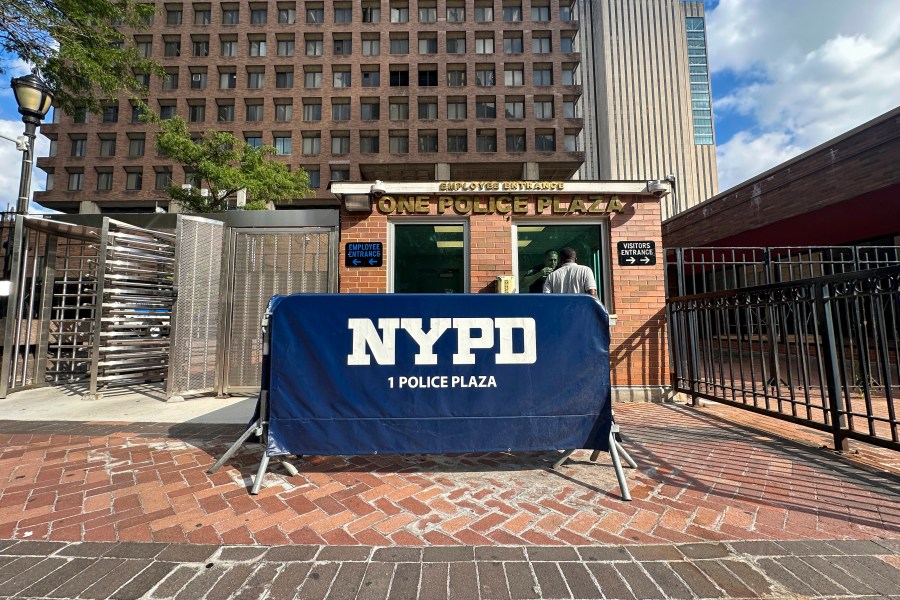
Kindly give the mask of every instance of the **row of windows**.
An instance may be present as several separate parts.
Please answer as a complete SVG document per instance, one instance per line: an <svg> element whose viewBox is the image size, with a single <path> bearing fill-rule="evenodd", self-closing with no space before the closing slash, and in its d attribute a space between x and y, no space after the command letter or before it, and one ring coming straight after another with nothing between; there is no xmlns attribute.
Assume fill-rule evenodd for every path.
<svg viewBox="0 0 900 600"><path fill-rule="evenodd" d="M449 130L445 136L447 153L469 153L469 132ZM498 151L497 130L478 130L475 135L475 151L479 153L494 153ZM388 136L388 152L392 154L408 154L410 150L410 139L408 131L391 131ZM358 133L359 150L361 154L373 154L381 152L381 141L379 132L363 132ZM419 131L416 140L419 153L438 153L439 136L437 131ZM505 151L511 153L527 152L527 138L524 131L507 131L505 135ZM535 133L533 142L534 150L540 152L556 152L556 133L552 131ZM331 132L331 155L345 155L350 153L350 132ZM124 167L125 190L139 190L143 188L143 167ZM302 154L308 156L321 154L321 133L302 134ZM112 168L96 167L96 189L100 191L112 190L114 173ZM82 191L84 186L84 169L69 168L67 190L72 191ZM272 143L278 155L288 155L292 153L292 137L288 135L274 135ZM155 189L165 189L172 183L172 173L170 168L155 168ZM579 136L574 133L565 133L564 138L564 151L579 151ZM248 143L255 146L263 144L261 136L253 135L247 137ZM47 191L53 190L52 172L48 177ZM315 181L313 187L318 187L318 176ZM187 183L193 183L189 177Z"/></svg>
<svg viewBox="0 0 900 600"><path fill-rule="evenodd" d="M353 3L347 1L334 3L326 18L325 2L304 2L301 14L306 24L339 23L350 23L354 21ZM447 23L465 23L469 17L462 0L449 0L441 12ZM369 0L364 2L355 18L364 23L378 23L383 20L381 2ZM383 17L391 23L409 23L410 11L408 2L391 1ZM505 22L522 22L526 18L522 3L504 0L502 8L496 14ZM239 25L243 17L238 3L223 3L217 13L221 25ZM269 20L269 7L263 3L251 3L243 18L252 25L266 25ZM290 25L297 23L297 10L295 2L279 2L273 17L277 23ZM422 2L414 12L419 23L437 23L439 13L436 1ZM546 0L538 0L530 4L529 17L532 22L547 22L551 20L551 4ZM191 23L198 26L207 26L213 24L213 10L208 3L193 5ZM495 21L494 2L481 0L476 4L471 18L476 22L486 23ZM185 21L183 5L167 3L162 11L166 26L181 26ZM577 16L575 3L563 0L559 6L559 19L563 21L575 20ZM152 17L146 24L153 24Z"/></svg>
<svg viewBox="0 0 900 600"><path fill-rule="evenodd" d="M467 64L451 64L446 67L444 85L451 87L462 87L473 84L478 87L493 87L497 85L495 65L475 65L474 80L469 78ZM248 66L242 87L246 89L263 89L267 86L266 66ZM337 89L350 88L354 84L350 66L338 65L332 67L331 87ZM525 86L524 64L504 65L503 84L508 87ZM532 70L532 84L536 86L548 86L554 83L553 64L534 64ZM419 65L417 69L417 82L420 87L438 87L439 81L437 65ZM273 80L275 89L292 89L295 85L295 73L293 67L275 67ZM218 69L218 90L238 89L238 73L234 68L222 67ZM206 68L193 67L188 74L189 89L204 90L209 87L209 74ZM379 65L361 66L360 77L361 87L380 87L381 81ZM561 68L561 84L567 86L581 85L579 64L564 64ZM323 70L306 67L303 74L303 88L308 89L318 89L323 87ZM180 89L182 76L178 68L169 68L162 80L161 86L164 91ZM409 85L409 70L405 67L390 68L390 87L403 87Z"/></svg>
<svg viewBox="0 0 900 600"><path fill-rule="evenodd" d="M465 33L447 33L444 49L447 54L465 54L473 50L477 54L495 54L500 46L496 43L492 32L475 34L474 43L467 42ZM438 32L419 32L413 42L419 55L438 54ZM247 34L246 51L249 57L266 57L271 49L265 34ZM365 56L380 56L383 49L381 36L377 33L362 33L359 41L361 54ZM531 34L531 51L535 54L548 54L553 52L553 36L551 31L536 31ZM353 39L350 33L333 33L330 47L333 56L348 56L353 54ZM410 51L410 38L407 32L389 34L386 47L390 55L408 55ZM525 47L525 38L522 32L504 32L502 38L502 49L505 54L523 54ZM325 41L321 34L305 34L303 41L305 55L309 57L324 57ZM275 36L275 54L285 58L296 54L296 40L293 34L280 34ZM219 56L229 58L239 56L239 40L234 35L220 35L218 44ZM210 57L211 45L208 36L192 35L190 44L192 57ZM163 57L180 57L182 53L182 42L179 36L164 35L163 40ZM153 38L137 36L135 40L135 48L140 55L147 58L153 57ZM559 51L565 53L575 52L576 36L561 34L558 43Z"/></svg>

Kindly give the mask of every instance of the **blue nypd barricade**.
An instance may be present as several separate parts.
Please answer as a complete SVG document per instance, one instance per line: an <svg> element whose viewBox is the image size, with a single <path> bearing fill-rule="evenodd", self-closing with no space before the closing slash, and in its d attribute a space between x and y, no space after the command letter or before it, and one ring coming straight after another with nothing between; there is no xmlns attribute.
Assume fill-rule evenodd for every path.
<svg viewBox="0 0 900 600"><path fill-rule="evenodd" d="M266 452L252 491L257 492L268 458L291 455L406 454L588 449L607 452L616 445L610 398L609 318L602 305L587 295L302 294L273 297L267 312L259 418L210 471L214 471L254 432L262 437Z"/></svg>

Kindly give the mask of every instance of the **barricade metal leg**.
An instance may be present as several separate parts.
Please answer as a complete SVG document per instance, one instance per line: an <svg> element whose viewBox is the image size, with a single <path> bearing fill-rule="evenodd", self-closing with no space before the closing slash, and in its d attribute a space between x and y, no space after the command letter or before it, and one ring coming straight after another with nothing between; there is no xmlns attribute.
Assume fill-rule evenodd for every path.
<svg viewBox="0 0 900 600"><path fill-rule="evenodd" d="M558 460L553 464L551 468L555 469L562 465L574 452L574 448L573 450L569 450L564 452Z"/></svg>
<svg viewBox="0 0 900 600"><path fill-rule="evenodd" d="M618 482L622 495L622 499L625 501L630 501L631 499L624 473L618 454L616 446L615 434L611 429L609 443L609 452L611 457Z"/></svg>
<svg viewBox="0 0 900 600"><path fill-rule="evenodd" d="M261 420L258 420L250 426L226 452L222 457L207 470L207 473L215 473L227 460L231 458L250 436L254 434L261 435Z"/></svg>
<svg viewBox="0 0 900 600"><path fill-rule="evenodd" d="M262 480L268 466L269 460L269 456L264 452L263 455L255 478L254 478L250 493L252 495L258 495L262 482Z"/></svg>

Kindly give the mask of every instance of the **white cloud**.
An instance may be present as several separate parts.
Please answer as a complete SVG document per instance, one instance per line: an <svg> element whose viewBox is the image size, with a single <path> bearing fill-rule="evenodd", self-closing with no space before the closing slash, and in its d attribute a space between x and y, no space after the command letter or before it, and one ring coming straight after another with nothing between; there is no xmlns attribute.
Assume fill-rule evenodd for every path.
<svg viewBox="0 0 900 600"><path fill-rule="evenodd" d="M900 14L895 0L868 0L864 3L835 0L723 0L708 15L709 57L713 72L726 72L741 83L714 104L717 118L730 119L741 117L748 120L748 126L718 147L720 189L726 189L900 105Z"/></svg>
<svg viewBox="0 0 900 600"><path fill-rule="evenodd" d="M15 209L17 203L22 161L22 152L18 150L15 143L4 139L0 139L0 210ZM15 139L24 133L24 125L22 121L0 120L0 135ZM45 189L46 177L44 171L35 167L32 172L32 181L31 192ZM49 152L49 140L38 133L36 141L36 148L35 157L47 156ZM30 211L38 213L52 212L32 202Z"/></svg>

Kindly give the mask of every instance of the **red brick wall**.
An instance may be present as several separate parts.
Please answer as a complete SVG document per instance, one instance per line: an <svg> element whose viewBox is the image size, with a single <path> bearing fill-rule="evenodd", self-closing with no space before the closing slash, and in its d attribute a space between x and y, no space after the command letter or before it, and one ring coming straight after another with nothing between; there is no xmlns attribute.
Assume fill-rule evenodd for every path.
<svg viewBox="0 0 900 600"><path fill-rule="evenodd" d="M619 267L615 258L616 242L621 241L651 240L656 242L657 251L661 252L660 204L656 198L623 197L624 211L612 215L610 235L614 308L619 320L611 332L612 385L617 386L656 386L669 384L668 357L665 324L665 299L662 260L660 256L655 267ZM479 215L468 217L470 248L470 291L478 293L496 291L496 276L513 274L513 259L509 217L502 215ZM387 291L387 263L391 259L386 248L384 266L377 268L345 268L343 260L347 243L381 241L386 242L388 217L376 211L370 214L342 212L339 269L340 293L383 293ZM436 204L432 202L430 214L437 215ZM391 217L400 222L404 217Z"/></svg>

